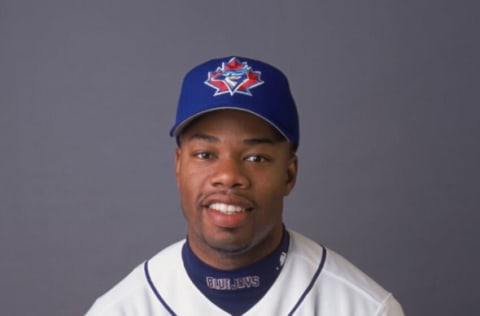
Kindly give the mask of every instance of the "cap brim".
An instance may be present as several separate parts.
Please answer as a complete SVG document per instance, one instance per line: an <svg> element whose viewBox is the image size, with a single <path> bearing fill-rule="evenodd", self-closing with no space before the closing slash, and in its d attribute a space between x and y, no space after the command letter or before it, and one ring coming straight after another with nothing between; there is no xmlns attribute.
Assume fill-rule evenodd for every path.
<svg viewBox="0 0 480 316"><path fill-rule="evenodd" d="M218 106L220 107L211 108L194 114L189 117L173 127L170 132L170 136L174 137L178 137L181 133L192 121L201 116L210 112L229 109L233 110L237 110L249 113L258 117L265 121L275 128L286 140L291 141L291 139L273 122L272 122L263 116L259 114L248 109L232 106Z"/></svg>

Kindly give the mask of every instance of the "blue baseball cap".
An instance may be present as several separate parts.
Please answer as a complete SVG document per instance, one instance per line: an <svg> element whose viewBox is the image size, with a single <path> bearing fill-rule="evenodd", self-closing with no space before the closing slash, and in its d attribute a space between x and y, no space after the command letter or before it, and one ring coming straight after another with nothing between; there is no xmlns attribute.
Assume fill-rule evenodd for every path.
<svg viewBox="0 0 480 316"><path fill-rule="evenodd" d="M299 121L297 109L286 76L278 69L271 65L257 60L241 57L230 56L223 58L213 59L197 66L188 72L184 78L178 104L175 123L170 132L170 136L178 137L186 126L194 119L201 115L215 110L226 109L233 109L245 111L255 115L266 121L278 130L286 139L297 147L299 143Z"/></svg>

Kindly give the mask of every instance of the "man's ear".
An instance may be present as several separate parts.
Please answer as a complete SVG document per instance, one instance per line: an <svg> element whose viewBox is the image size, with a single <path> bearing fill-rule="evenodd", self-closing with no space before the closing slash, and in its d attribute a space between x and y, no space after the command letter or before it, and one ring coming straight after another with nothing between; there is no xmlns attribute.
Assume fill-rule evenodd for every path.
<svg viewBox="0 0 480 316"><path fill-rule="evenodd" d="M295 185L298 171L298 159L296 154L292 153L291 157L289 159L287 167L287 178L285 195L287 195L291 192Z"/></svg>
<svg viewBox="0 0 480 316"><path fill-rule="evenodd" d="M179 177L181 166L181 149L179 145L176 149L175 154L175 172L177 187L179 187Z"/></svg>

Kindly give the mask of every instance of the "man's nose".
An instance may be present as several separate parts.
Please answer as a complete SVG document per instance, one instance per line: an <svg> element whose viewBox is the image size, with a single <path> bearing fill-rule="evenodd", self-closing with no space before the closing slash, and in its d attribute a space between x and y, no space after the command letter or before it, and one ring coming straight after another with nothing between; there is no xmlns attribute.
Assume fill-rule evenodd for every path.
<svg viewBox="0 0 480 316"><path fill-rule="evenodd" d="M211 179L211 184L216 187L233 188L244 188L248 187L249 183L249 179L246 173L243 165L241 160L233 157L225 157L217 160L216 164L211 168L214 168Z"/></svg>

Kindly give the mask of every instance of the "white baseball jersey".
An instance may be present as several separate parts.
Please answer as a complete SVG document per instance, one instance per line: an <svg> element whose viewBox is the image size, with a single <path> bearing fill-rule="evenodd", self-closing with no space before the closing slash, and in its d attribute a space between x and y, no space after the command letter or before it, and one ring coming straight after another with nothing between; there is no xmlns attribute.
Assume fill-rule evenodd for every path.
<svg viewBox="0 0 480 316"><path fill-rule="evenodd" d="M403 316L404 314L401 307L394 297L348 261L336 253L293 231L289 231L291 240L285 263L281 272L266 294L243 315L281 316L286 315L319 316ZM128 276L104 295L98 299L86 315L91 316L100 316L195 315L221 316L229 314L207 299L193 283L188 276L182 261L181 252L185 239L168 247L143 264L134 269Z"/></svg>

